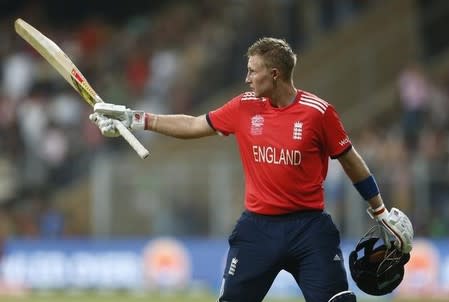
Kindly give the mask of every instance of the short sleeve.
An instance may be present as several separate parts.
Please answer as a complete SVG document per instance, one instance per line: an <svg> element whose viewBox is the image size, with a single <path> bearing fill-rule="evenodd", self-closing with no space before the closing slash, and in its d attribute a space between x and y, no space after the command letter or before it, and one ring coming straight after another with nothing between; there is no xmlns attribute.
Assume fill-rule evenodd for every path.
<svg viewBox="0 0 449 302"><path fill-rule="evenodd" d="M346 132L339 116L335 109L332 105L329 105L327 109L324 114L323 125L323 129L324 133L326 150L328 150L329 156L334 159L339 157L347 151L351 149L352 145L350 140Z"/></svg>
<svg viewBox="0 0 449 302"><path fill-rule="evenodd" d="M207 119L211 127L221 134L226 135L235 133L238 126L240 97L236 97L226 103L221 107L215 110L211 111L207 114Z"/></svg>

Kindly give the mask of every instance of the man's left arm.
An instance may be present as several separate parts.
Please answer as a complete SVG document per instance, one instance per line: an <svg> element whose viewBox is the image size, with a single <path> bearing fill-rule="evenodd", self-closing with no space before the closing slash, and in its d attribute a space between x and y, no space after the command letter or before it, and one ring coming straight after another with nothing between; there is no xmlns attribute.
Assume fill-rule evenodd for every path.
<svg viewBox="0 0 449 302"><path fill-rule="evenodd" d="M354 184L360 183L371 176L371 172L365 162L353 146L350 150L338 158L339 161L343 168L345 172L352 182ZM374 209L379 207L384 204L381 196L378 191L377 192L373 186L373 192L367 196L363 196L365 199L368 198L367 201L369 203L370 207Z"/></svg>
<svg viewBox="0 0 449 302"><path fill-rule="evenodd" d="M409 219L403 212L395 208L390 211L386 208L374 177L363 159L353 146L349 151L338 157L339 162L361 196L368 202L369 206L367 210L368 214L374 219L390 234L396 239L395 244L402 252L408 253L412 249L413 229ZM385 242L388 246L390 242Z"/></svg>

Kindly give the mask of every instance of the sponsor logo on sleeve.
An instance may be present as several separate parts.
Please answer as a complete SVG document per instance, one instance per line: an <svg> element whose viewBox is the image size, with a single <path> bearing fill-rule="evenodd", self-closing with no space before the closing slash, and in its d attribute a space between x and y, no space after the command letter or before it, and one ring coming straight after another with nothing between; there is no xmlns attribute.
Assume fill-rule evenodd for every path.
<svg viewBox="0 0 449 302"><path fill-rule="evenodd" d="M348 137L345 138L339 141L339 145L342 146L346 145L346 144L350 143L350 141Z"/></svg>

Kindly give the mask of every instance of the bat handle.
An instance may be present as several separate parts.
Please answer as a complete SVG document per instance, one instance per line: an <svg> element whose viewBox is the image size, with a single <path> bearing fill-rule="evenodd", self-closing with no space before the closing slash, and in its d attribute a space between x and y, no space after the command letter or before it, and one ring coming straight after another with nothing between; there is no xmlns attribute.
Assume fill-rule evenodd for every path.
<svg viewBox="0 0 449 302"><path fill-rule="evenodd" d="M145 159L149 154L149 152L138 140L131 132L130 130L123 125L120 121L116 120L114 120L114 125L121 135L129 144L138 154L142 159Z"/></svg>

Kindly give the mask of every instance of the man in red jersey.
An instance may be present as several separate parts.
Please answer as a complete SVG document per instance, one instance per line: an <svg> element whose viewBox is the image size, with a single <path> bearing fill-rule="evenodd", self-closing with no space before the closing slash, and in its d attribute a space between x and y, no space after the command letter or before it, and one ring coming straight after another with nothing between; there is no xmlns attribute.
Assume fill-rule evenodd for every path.
<svg viewBox="0 0 449 302"><path fill-rule="evenodd" d="M356 301L355 295L349 290L340 247L340 235L330 216L324 212L324 200L323 185L327 172L329 157L338 159L347 175L361 195L369 204L368 211L394 241L386 240L386 244L393 244L403 252L410 252L412 245L413 230L393 221L385 207L374 178L363 160L352 145L333 106L314 94L295 88L293 81L293 71L296 64L296 56L286 41L273 38L262 38L249 47L246 82L252 90L235 97L219 108L201 116L173 115L161 115L136 111L112 104L101 104L96 106L91 118L99 127L104 136L114 137L119 135L113 124L112 118L120 120L131 130L149 130L177 138L197 138L217 134L225 135L234 134L237 140L245 175L245 209L229 238L230 246L219 301L262 301L279 272L284 269L292 274L308 302Z"/></svg>

